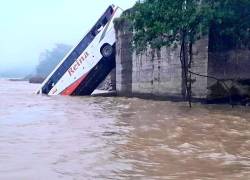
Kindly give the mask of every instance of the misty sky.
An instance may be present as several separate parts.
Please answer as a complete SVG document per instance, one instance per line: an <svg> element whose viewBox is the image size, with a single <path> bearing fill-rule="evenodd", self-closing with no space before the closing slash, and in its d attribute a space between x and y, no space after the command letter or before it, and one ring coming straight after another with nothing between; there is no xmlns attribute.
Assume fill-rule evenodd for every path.
<svg viewBox="0 0 250 180"><path fill-rule="evenodd" d="M0 73L11 70L20 69L30 70L37 65L39 54L46 49L51 49L57 43L63 43L73 45L78 42L106 9L111 4L119 5L121 8L126 9L132 6L137 0L4 0L0 2Z"/></svg>

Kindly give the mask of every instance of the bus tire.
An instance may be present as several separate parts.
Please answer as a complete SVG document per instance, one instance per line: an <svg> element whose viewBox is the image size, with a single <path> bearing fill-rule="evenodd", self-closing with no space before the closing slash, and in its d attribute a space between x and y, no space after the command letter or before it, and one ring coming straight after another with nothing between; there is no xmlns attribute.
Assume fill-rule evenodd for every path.
<svg viewBox="0 0 250 180"><path fill-rule="evenodd" d="M114 50L113 51L113 47L109 44L104 44L101 49L100 51L103 57L108 58L112 55Z"/></svg>

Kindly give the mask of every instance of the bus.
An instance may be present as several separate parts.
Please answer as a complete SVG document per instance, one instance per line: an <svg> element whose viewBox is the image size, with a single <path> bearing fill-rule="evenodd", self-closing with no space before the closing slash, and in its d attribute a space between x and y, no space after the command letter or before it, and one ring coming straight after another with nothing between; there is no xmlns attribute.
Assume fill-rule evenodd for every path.
<svg viewBox="0 0 250 180"><path fill-rule="evenodd" d="M113 22L115 18L119 18L122 13L122 9L117 6L111 5L106 10L104 13L90 30L80 41L62 60L44 81L41 86L37 91L36 94L61 95L90 95L96 88L106 77L115 66L115 31Z"/></svg>

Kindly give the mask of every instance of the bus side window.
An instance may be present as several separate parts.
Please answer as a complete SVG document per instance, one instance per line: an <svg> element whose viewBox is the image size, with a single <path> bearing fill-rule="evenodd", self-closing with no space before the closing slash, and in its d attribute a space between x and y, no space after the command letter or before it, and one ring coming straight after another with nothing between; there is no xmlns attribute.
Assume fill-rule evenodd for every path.
<svg viewBox="0 0 250 180"><path fill-rule="evenodd" d="M103 29L104 25L102 24L98 24L98 25L96 29L97 34Z"/></svg>
<svg viewBox="0 0 250 180"><path fill-rule="evenodd" d="M46 90L48 94L49 92L53 87L54 84L53 81L50 80L48 83Z"/></svg>
<svg viewBox="0 0 250 180"><path fill-rule="evenodd" d="M71 53L67 58L64 63L64 67L65 67L69 68L77 58L78 56L77 52L75 50L72 52Z"/></svg>
<svg viewBox="0 0 250 180"><path fill-rule="evenodd" d="M94 38L96 35L95 29L94 27L91 31L91 34Z"/></svg>
<svg viewBox="0 0 250 180"><path fill-rule="evenodd" d="M61 78L61 73L62 72L58 71L57 74L56 80L57 78L59 81L60 76ZM63 66L63 68L64 68L64 67Z"/></svg>
<svg viewBox="0 0 250 180"><path fill-rule="evenodd" d="M103 28L105 26L102 24L98 24L94 29L94 31L95 37L98 33L99 35L99 31L100 33Z"/></svg>
<svg viewBox="0 0 250 180"><path fill-rule="evenodd" d="M100 24L99 24L95 27L94 27L92 31L91 30L91 34L95 37L102 29L104 27Z"/></svg>
<svg viewBox="0 0 250 180"><path fill-rule="evenodd" d="M112 15L114 11L113 8L110 8L110 14Z"/></svg>
<svg viewBox="0 0 250 180"><path fill-rule="evenodd" d="M80 53L81 55L82 53L86 48L92 40L94 38L92 34L92 30L91 33L87 34L85 38L78 44L75 50L76 52L74 53L77 53L77 57L79 57Z"/></svg>
<svg viewBox="0 0 250 180"><path fill-rule="evenodd" d="M105 26L106 25L108 21L106 17L104 17L104 19L102 21L102 25Z"/></svg>

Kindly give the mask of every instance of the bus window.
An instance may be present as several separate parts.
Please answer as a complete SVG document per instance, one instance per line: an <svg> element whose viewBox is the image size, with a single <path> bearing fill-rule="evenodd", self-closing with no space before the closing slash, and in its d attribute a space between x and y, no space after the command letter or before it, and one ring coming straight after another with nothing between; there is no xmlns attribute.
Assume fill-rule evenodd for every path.
<svg viewBox="0 0 250 180"><path fill-rule="evenodd" d="M68 57L66 61L68 67L69 66L73 64L73 63L77 58L79 56L77 52L75 51L71 52L71 53Z"/></svg>
<svg viewBox="0 0 250 180"><path fill-rule="evenodd" d="M90 42L91 42L94 37L93 33L92 35L92 30L91 33L88 34L77 46L75 50L78 55L82 54L82 53L86 48Z"/></svg>
<svg viewBox="0 0 250 180"><path fill-rule="evenodd" d="M104 19L102 21L102 25L105 26L106 25L108 21L106 17L104 17Z"/></svg>
<svg viewBox="0 0 250 180"><path fill-rule="evenodd" d="M58 71L57 74L57 78L55 79L59 79L61 76L62 75L60 71Z"/></svg>
<svg viewBox="0 0 250 180"><path fill-rule="evenodd" d="M95 36L103 29L103 25L102 24L98 24L97 26L92 29L91 33L94 37Z"/></svg>
<svg viewBox="0 0 250 180"><path fill-rule="evenodd" d="M94 37L98 34L96 30L96 28L93 28L91 32L91 35Z"/></svg>
<svg viewBox="0 0 250 180"><path fill-rule="evenodd" d="M98 24L97 29L96 27L96 32L97 34L102 30L104 26L102 24Z"/></svg>
<svg viewBox="0 0 250 180"><path fill-rule="evenodd" d="M110 14L112 15L114 11L113 8L110 8Z"/></svg>
<svg viewBox="0 0 250 180"><path fill-rule="evenodd" d="M47 85L47 89L46 87L45 90L48 94L49 92L53 87L53 84L55 84L50 80Z"/></svg>

